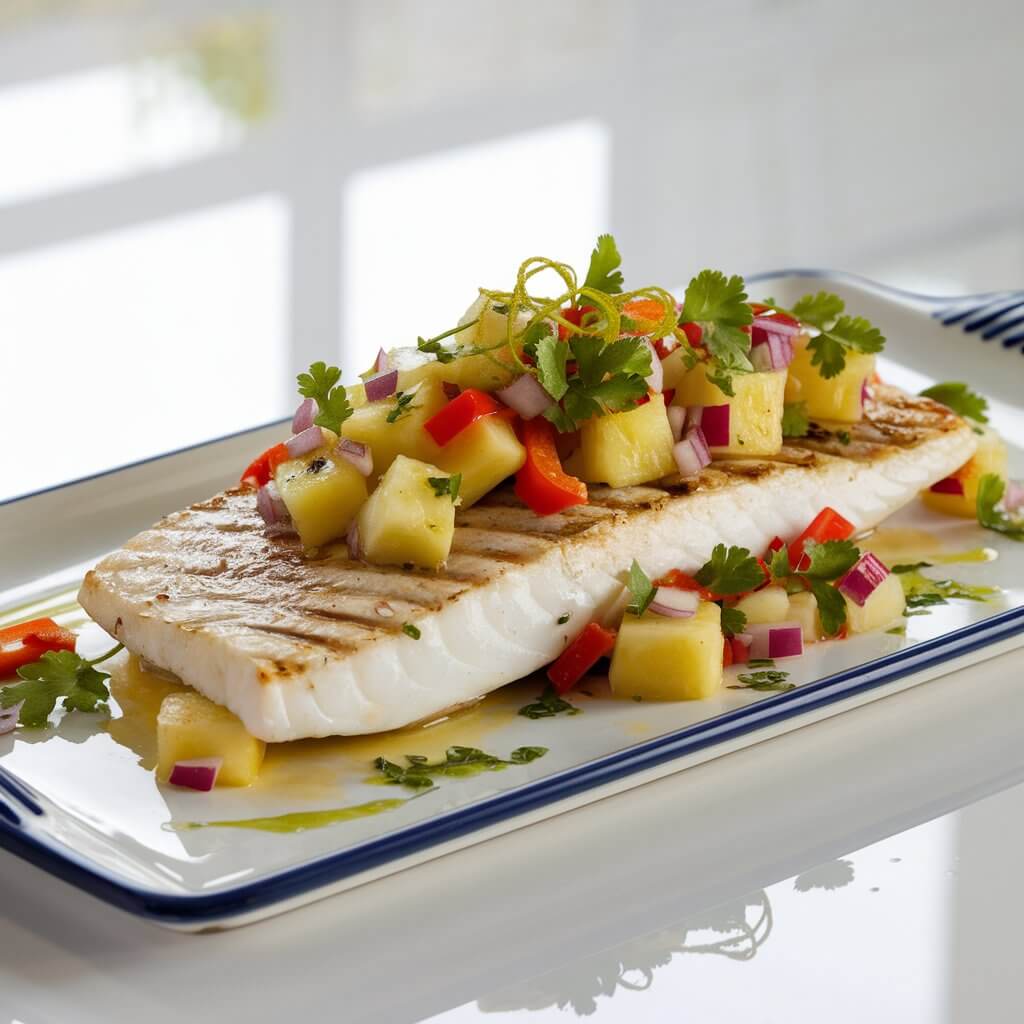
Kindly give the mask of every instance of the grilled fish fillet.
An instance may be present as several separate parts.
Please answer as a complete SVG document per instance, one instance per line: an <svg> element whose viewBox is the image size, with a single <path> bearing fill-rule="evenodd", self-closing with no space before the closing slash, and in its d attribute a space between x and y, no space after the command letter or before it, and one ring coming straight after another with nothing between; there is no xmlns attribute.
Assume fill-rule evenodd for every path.
<svg viewBox="0 0 1024 1024"><path fill-rule="evenodd" d="M80 594L81 604L97 622L135 652L236 713L253 735L269 741L377 732L427 719L541 668L556 657L587 621L621 608L622 581L634 557L653 578L673 567L694 570L720 541L761 552L773 536L792 537L824 506L830 504L862 530L872 527L965 462L976 447L971 428L942 406L880 386L863 422L846 426L852 442L842 446L824 424L773 460L718 462L694 479L625 489L591 488L591 503L540 519L523 507L506 486L458 515L451 557L437 574L371 566L350 560L343 545L332 546L318 561L305 559L296 539L266 537L251 492L233 489L172 515L136 537L86 575ZM421 630L418 641L402 632L407 622Z"/></svg>

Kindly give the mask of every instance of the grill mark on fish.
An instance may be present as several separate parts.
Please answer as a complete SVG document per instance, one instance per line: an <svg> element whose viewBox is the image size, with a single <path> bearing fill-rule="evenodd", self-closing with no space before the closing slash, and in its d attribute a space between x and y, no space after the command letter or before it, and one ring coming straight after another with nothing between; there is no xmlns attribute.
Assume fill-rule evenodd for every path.
<svg viewBox="0 0 1024 1024"><path fill-rule="evenodd" d="M332 608L311 607L304 605L290 605L288 610L299 616L308 616L330 622L348 622L365 626L370 629L387 633L401 632L408 617L403 619L397 615L389 618L381 616L375 612L368 614ZM435 605L421 605L416 607L416 613L439 610L444 605L439 603Z"/></svg>
<svg viewBox="0 0 1024 1024"><path fill-rule="evenodd" d="M309 647L314 648L323 647L335 653L350 653L358 648L358 644L350 643L335 638L307 632L298 628L265 623L247 623L248 627L258 633L289 638ZM301 672L301 667L296 670Z"/></svg>

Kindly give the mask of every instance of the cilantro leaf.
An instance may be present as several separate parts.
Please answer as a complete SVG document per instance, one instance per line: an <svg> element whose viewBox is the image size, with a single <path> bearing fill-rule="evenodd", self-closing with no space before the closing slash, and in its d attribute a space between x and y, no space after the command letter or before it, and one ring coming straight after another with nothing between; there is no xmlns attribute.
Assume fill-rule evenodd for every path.
<svg viewBox="0 0 1024 1024"><path fill-rule="evenodd" d="M564 713L570 716L581 714L581 709L573 705L559 695L552 685L548 685L536 701L522 707L517 711L518 715L532 719L555 717L560 714Z"/></svg>
<svg viewBox="0 0 1024 1024"><path fill-rule="evenodd" d="M627 580L627 584L632 600L626 609L627 612L636 616L642 616L652 602L656 589L647 575L640 566L638 562L634 559L631 566Z"/></svg>
<svg viewBox="0 0 1024 1024"><path fill-rule="evenodd" d="M416 391L406 392L398 391L395 396L395 406L389 412L386 418L387 423L393 423L416 408L410 405L416 396Z"/></svg>
<svg viewBox="0 0 1024 1024"><path fill-rule="evenodd" d="M499 771L511 766L527 764L545 755L549 751L546 747L530 746L517 748L510 753L507 761L476 748L453 745L447 749L443 760L431 763L424 755L405 755L407 766L404 767L381 756L375 759L373 765L383 776L384 782L416 789L427 789L434 786L432 776L464 777L486 771Z"/></svg>
<svg viewBox="0 0 1024 1024"><path fill-rule="evenodd" d="M838 295L821 291L814 295L808 294L799 299L790 311L795 318L806 324L822 329L836 321L845 310L845 303Z"/></svg>
<svg viewBox="0 0 1024 1024"><path fill-rule="evenodd" d="M588 271L583 287L610 294L622 293L623 275L619 269L622 261L613 236L609 234L603 234L598 237L596 245L591 255Z"/></svg>
<svg viewBox="0 0 1024 1024"><path fill-rule="evenodd" d="M764 573L756 558L745 548L718 544L713 549L711 558L693 575L697 582L716 595L734 595L750 591L765 581Z"/></svg>
<svg viewBox="0 0 1024 1024"><path fill-rule="evenodd" d="M773 579L780 580L792 575L793 571L790 560L788 547L784 545L773 552L769 564L769 568Z"/></svg>
<svg viewBox="0 0 1024 1024"><path fill-rule="evenodd" d="M823 631L826 636L834 636L840 631L847 620L846 604L842 594L831 584L822 579L814 578L809 578L810 588L816 600Z"/></svg>
<svg viewBox="0 0 1024 1024"><path fill-rule="evenodd" d="M336 433L340 432L341 424L352 414L353 410L348 400L345 387L339 384L342 372L338 367L328 366L322 361L312 363L308 372L297 374L298 391L303 397L312 398L317 402L319 413L313 421L316 425L330 429Z"/></svg>
<svg viewBox="0 0 1024 1024"><path fill-rule="evenodd" d="M748 302L743 278L737 275L727 278L721 271L705 269L692 279L686 290L680 323L693 322L701 326L702 344L710 356L712 364L707 374L708 378L728 396L734 396L731 380L732 372L753 372L753 366L749 359L751 336L741 329L752 322L753 314Z"/></svg>
<svg viewBox="0 0 1024 1024"><path fill-rule="evenodd" d="M1012 518L997 507L1005 492L1005 481L996 474L984 474L979 481L976 503L976 513L979 524L983 527L1003 534L1017 541L1024 541L1024 518L1018 517Z"/></svg>
<svg viewBox="0 0 1024 1024"><path fill-rule="evenodd" d="M538 356L538 347L543 339L550 337L558 341L558 334L553 324L546 320L539 320L530 324L523 334L523 353L536 361Z"/></svg>
<svg viewBox="0 0 1024 1024"><path fill-rule="evenodd" d="M882 333L863 317L852 317L843 315L830 327L821 329L821 333L808 343L812 366L817 367L822 377L829 379L838 375L845 368L847 352L855 352L869 354L881 351L886 341Z"/></svg>
<svg viewBox="0 0 1024 1024"><path fill-rule="evenodd" d="M444 347L441 342L448 338L472 327L480 322L481 316L465 323L461 323L429 339L417 337L417 350L423 353L434 355L439 364L448 364L460 357L461 353L457 348ZM507 313L507 308L496 306L491 308L496 312Z"/></svg>
<svg viewBox="0 0 1024 1024"><path fill-rule="evenodd" d="M565 355L559 354L552 346L568 350L577 367L566 379L560 405L553 405L543 415L562 432L571 432L587 419L630 408L648 392L646 378L651 372L651 351L642 338L621 338L606 344L599 338L579 335L570 339L567 346L552 339L551 347L542 342L538 345L537 354L545 358L544 367L538 365L539 381L552 394L549 384L557 391L561 389Z"/></svg>
<svg viewBox="0 0 1024 1024"><path fill-rule="evenodd" d="M932 399L949 408L960 416L983 423L988 423L987 413L988 403L984 397L970 390L966 384L961 382L942 382L920 391L920 395Z"/></svg>
<svg viewBox="0 0 1024 1024"><path fill-rule="evenodd" d="M94 666L111 657L122 649L122 645L118 645L97 659L87 660L72 651L46 651L37 662L20 667L16 672L23 681L0 688L0 708L9 708L21 703L19 720L22 725L33 728L44 727L59 698L67 710L92 712L110 696L105 681L110 675L96 670Z"/></svg>
<svg viewBox="0 0 1024 1024"><path fill-rule="evenodd" d="M748 689L759 691L788 692L796 688L794 684L786 682L790 673L780 670L762 670L751 673L743 673L737 677L739 685L731 685L729 689Z"/></svg>
<svg viewBox="0 0 1024 1024"><path fill-rule="evenodd" d="M556 401L562 400L569 387L566 375L566 363L570 348L556 337L549 334L539 340L535 347L535 357L539 382L546 392Z"/></svg>
<svg viewBox="0 0 1024 1024"><path fill-rule="evenodd" d="M830 581L837 579L850 569L860 559L860 552L854 543L848 540L837 540L820 543L808 539L804 551L809 560L809 565L801 570L801 574L810 578Z"/></svg>
<svg viewBox="0 0 1024 1024"><path fill-rule="evenodd" d="M427 484L433 489L435 496L442 497L446 495L450 496L452 503L456 503L461 483L462 477L462 473L457 473L444 477L427 477Z"/></svg>
<svg viewBox="0 0 1024 1024"><path fill-rule="evenodd" d="M807 402L798 402L796 403L788 403L784 405L782 419L782 432L784 437L805 437L809 430L810 423L807 413Z"/></svg>
<svg viewBox="0 0 1024 1024"><path fill-rule="evenodd" d="M734 607L723 607L721 614L721 626L723 634L728 637L734 636L745 631L747 623L747 618L745 614Z"/></svg>

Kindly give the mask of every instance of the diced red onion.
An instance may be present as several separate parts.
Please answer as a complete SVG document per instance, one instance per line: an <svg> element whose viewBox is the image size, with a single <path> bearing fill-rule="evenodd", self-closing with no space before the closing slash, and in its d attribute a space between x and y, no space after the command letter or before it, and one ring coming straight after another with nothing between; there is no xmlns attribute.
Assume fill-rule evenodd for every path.
<svg viewBox="0 0 1024 1024"><path fill-rule="evenodd" d="M335 448L335 453L348 461L364 476L368 477L373 471L373 460L370 446L342 437Z"/></svg>
<svg viewBox="0 0 1024 1024"><path fill-rule="evenodd" d="M22 706L25 701L21 701L5 709L0 709L0 735L4 735L13 731L17 726Z"/></svg>
<svg viewBox="0 0 1024 1024"><path fill-rule="evenodd" d="M862 410L867 401L871 398L871 393L866 378L862 383L861 394L861 404Z"/></svg>
<svg viewBox="0 0 1024 1024"><path fill-rule="evenodd" d="M385 372L389 369L389 361L388 354L381 348L378 353L374 363L374 369L378 374Z"/></svg>
<svg viewBox="0 0 1024 1024"><path fill-rule="evenodd" d="M703 468L711 463L711 458L704 435L699 427L693 427L687 433L686 437L673 446L673 456L680 474L684 477L690 477L698 475Z"/></svg>
<svg viewBox="0 0 1024 1024"><path fill-rule="evenodd" d="M789 366L795 356L792 344L788 337L780 335L770 335L765 342L752 348L750 355L751 362L757 371L767 372L785 369Z"/></svg>
<svg viewBox="0 0 1024 1024"><path fill-rule="evenodd" d="M446 397L451 401L458 397L461 393L461 389L459 385L453 382L444 381L446 382L442 382L442 390Z"/></svg>
<svg viewBox="0 0 1024 1024"><path fill-rule="evenodd" d="M346 535L346 540L349 558L354 561L360 560L362 556L358 531L357 521L354 519Z"/></svg>
<svg viewBox="0 0 1024 1024"><path fill-rule="evenodd" d="M554 401L534 376L527 373L518 377L510 384L494 393L500 400L513 409L525 420L530 420L541 414L553 405Z"/></svg>
<svg viewBox="0 0 1024 1024"><path fill-rule="evenodd" d="M962 481L956 477L947 477L937 482L928 489L934 493L955 495L960 496L964 495L964 486Z"/></svg>
<svg viewBox="0 0 1024 1024"><path fill-rule="evenodd" d="M859 606L863 606L877 588L890 574L889 570L872 552L867 552L858 561L836 584L837 589Z"/></svg>
<svg viewBox="0 0 1024 1024"><path fill-rule="evenodd" d="M730 408L729 404L710 406L692 406L688 411L687 426L699 426L702 430L708 446L713 447L727 446L729 442L730 426Z"/></svg>
<svg viewBox="0 0 1024 1024"><path fill-rule="evenodd" d="M297 458L314 450L324 444L324 437L322 428L318 426L311 426L287 440L286 444L289 454L292 458Z"/></svg>
<svg viewBox="0 0 1024 1024"><path fill-rule="evenodd" d="M1007 481L1002 502L1004 508L1009 514L1017 511L1024 506L1024 482L1018 481L1010 480Z"/></svg>
<svg viewBox="0 0 1024 1024"><path fill-rule="evenodd" d="M649 339L644 339L644 343L650 352L652 371L650 375L645 379L650 390L656 393L661 393L663 389L664 377L664 372L661 360L654 346Z"/></svg>
<svg viewBox="0 0 1024 1024"><path fill-rule="evenodd" d="M380 373L366 380L364 386L367 401L379 401L387 398L394 394L397 389L398 377L398 370L391 370Z"/></svg>
<svg viewBox="0 0 1024 1024"><path fill-rule="evenodd" d="M266 524L270 526L279 523L286 523L289 519L289 514L286 506L274 482L270 481L257 491L257 509Z"/></svg>
<svg viewBox="0 0 1024 1024"><path fill-rule="evenodd" d="M694 592L668 587L658 587L649 606L651 611L667 617L682 618L688 618L694 615L699 604L699 596Z"/></svg>
<svg viewBox="0 0 1024 1024"><path fill-rule="evenodd" d="M752 624L747 626L746 633L752 637L749 651L751 659L774 659L799 656L803 654L803 641L802 628L799 623L786 622L775 624Z"/></svg>
<svg viewBox="0 0 1024 1024"><path fill-rule="evenodd" d="M754 317L751 327L751 343L754 348L770 342L772 338L790 340L803 330L799 323L792 318L784 314L775 313L771 315L760 314Z"/></svg>
<svg viewBox="0 0 1024 1024"><path fill-rule="evenodd" d="M667 408L667 415L671 427L674 441L681 441L687 417L687 411L685 407L672 405Z"/></svg>
<svg viewBox="0 0 1024 1024"><path fill-rule="evenodd" d="M294 436L313 426L313 422L317 411L317 402L312 398L306 398L297 408L292 421L291 428Z"/></svg>
<svg viewBox="0 0 1024 1024"><path fill-rule="evenodd" d="M173 785L205 792L213 789L223 762L221 757L183 760L176 762L172 768L168 782Z"/></svg>

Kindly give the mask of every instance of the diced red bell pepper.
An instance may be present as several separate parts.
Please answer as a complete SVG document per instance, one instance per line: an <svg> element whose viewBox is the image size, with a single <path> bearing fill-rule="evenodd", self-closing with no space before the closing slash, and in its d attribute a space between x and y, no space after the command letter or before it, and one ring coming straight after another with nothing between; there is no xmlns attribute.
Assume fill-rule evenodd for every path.
<svg viewBox="0 0 1024 1024"><path fill-rule="evenodd" d="M489 394L474 388L468 388L444 406L424 424L424 428L438 445L445 446L463 431L481 418L501 412L507 408Z"/></svg>
<svg viewBox="0 0 1024 1024"><path fill-rule="evenodd" d="M597 312L595 307L588 305L577 307L568 307L564 308L560 311L561 317L578 327L582 325L583 320L588 314ZM563 325L559 323L559 339L564 341L570 336L571 332Z"/></svg>
<svg viewBox="0 0 1024 1024"><path fill-rule="evenodd" d="M782 538L775 536L769 544L768 547L768 556L779 550L780 550L786 546Z"/></svg>
<svg viewBox="0 0 1024 1024"><path fill-rule="evenodd" d="M678 569L671 569L665 575L654 581L654 585L658 587L666 587L695 592L704 600L715 600L717 596L700 584L690 575Z"/></svg>
<svg viewBox="0 0 1024 1024"><path fill-rule="evenodd" d="M676 389L674 388L664 389L663 393L665 405L667 409L672 403L676 393Z"/></svg>
<svg viewBox="0 0 1024 1024"><path fill-rule="evenodd" d="M732 665L734 660L734 654L732 644L730 638L723 638L723 667L728 667Z"/></svg>
<svg viewBox="0 0 1024 1024"><path fill-rule="evenodd" d="M74 633L58 625L50 618L41 618L0 629L0 679L14 675L17 669L38 660L45 651L75 650L76 638Z"/></svg>
<svg viewBox="0 0 1024 1024"><path fill-rule="evenodd" d="M691 345L698 347L702 345L702 329L699 324L692 322L685 322L680 325L688 340Z"/></svg>
<svg viewBox="0 0 1024 1024"><path fill-rule="evenodd" d="M244 485L248 481L255 481L257 486L265 486L273 476L278 466L290 458L287 446L283 443L279 443L266 450L249 465L242 475L241 481Z"/></svg>
<svg viewBox="0 0 1024 1024"><path fill-rule="evenodd" d="M737 665L746 664L749 660L749 647L738 638L734 636L729 640L732 650L732 658L733 664Z"/></svg>
<svg viewBox="0 0 1024 1024"><path fill-rule="evenodd" d="M550 666L547 671L548 678L559 693L564 693L573 688L587 672L603 657L612 652L616 638L616 632L606 629L596 622L590 622Z"/></svg>
<svg viewBox="0 0 1024 1024"><path fill-rule="evenodd" d="M574 505L585 504L589 498L585 482L564 473L556 445L556 433L552 424L540 416L522 423L520 437L526 449L526 461L516 476L515 493L535 514L543 516L554 514Z"/></svg>
<svg viewBox="0 0 1024 1024"><path fill-rule="evenodd" d="M964 495L965 491L963 481L954 475L937 482L928 489L932 492L943 494L950 494L958 496Z"/></svg>
<svg viewBox="0 0 1024 1024"><path fill-rule="evenodd" d="M678 342L674 335L655 339L652 343L659 359L664 360L678 347Z"/></svg>
<svg viewBox="0 0 1024 1024"><path fill-rule="evenodd" d="M812 540L818 543L848 539L855 531L855 526L830 507L825 507L789 547L790 563L794 569L800 568L804 560L804 548L807 542Z"/></svg>

